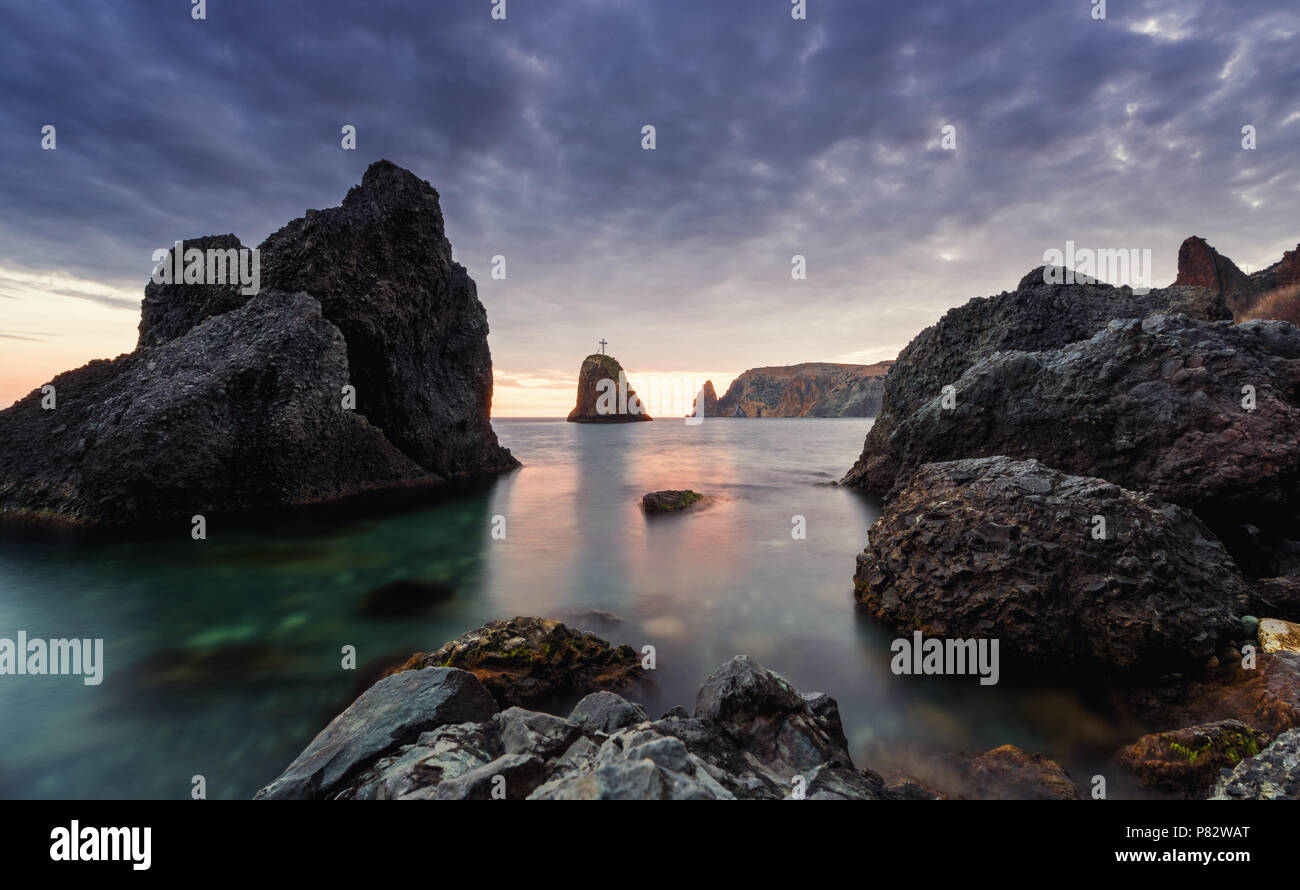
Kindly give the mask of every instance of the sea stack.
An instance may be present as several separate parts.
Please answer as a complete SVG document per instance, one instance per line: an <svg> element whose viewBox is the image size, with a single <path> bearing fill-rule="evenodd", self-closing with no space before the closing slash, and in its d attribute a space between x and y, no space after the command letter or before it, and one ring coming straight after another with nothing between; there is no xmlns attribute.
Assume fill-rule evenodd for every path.
<svg viewBox="0 0 1300 890"><path fill-rule="evenodd" d="M360 492L436 484L453 477L491 474L519 466L508 450L499 445L489 422L492 376L485 312L466 270L452 259L436 191L429 183L385 160L373 163L339 208L306 212L260 245L260 288L219 283L147 285L136 350L59 375L0 414L0 516L94 525L329 501ZM238 254L243 246L234 234L186 240L184 249Z"/></svg>
<svg viewBox="0 0 1300 890"><path fill-rule="evenodd" d="M610 355L598 353L586 356L580 370L575 408L567 416L568 422L591 423L621 423L653 420L628 382L624 370L618 361Z"/></svg>
<svg viewBox="0 0 1300 890"><path fill-rule="evenodd" d="M715 387L711 380L706 380L692 405L691 416L712 417L719 417L718 398ZM702 406L700 403L702 398Z"/></svg>

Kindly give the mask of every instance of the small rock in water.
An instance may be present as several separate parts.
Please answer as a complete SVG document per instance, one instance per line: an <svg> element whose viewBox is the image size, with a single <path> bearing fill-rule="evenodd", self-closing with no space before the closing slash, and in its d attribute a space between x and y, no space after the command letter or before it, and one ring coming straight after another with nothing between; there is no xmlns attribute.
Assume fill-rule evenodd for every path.
<svg viewBox="0 0 1300 890"><path fill-rule="evenodd" d="M1241 621L1243 632L1247 637L1251 639L1255 638L1260 624L1259 619L1253 616L1248 615L1242 617Z"/></svg>
<svg viewBox="0 0 1300 890"><path fill-rule="evenodd" d="M404 579L379 586L366 595L359 608L360 613L367 616L381 618L398 618L419 615L452 598L455 593L455 588L436 582L430 582L408 579Z"/></svg>
<svg viewBox="0 0 1300 890"><path fill-rule="evenodd" d="M645 494L642 499L642 507L647 514L655 514L681 511L701 503L706 500L705 496L690 490L664 490Z"/></svg>

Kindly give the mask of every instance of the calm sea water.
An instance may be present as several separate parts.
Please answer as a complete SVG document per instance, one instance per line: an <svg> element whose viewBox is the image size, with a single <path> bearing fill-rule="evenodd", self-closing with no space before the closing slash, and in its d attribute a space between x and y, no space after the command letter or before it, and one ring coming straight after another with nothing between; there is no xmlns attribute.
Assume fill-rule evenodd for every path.
<svg viewBox="0 0 1300 890"><path fill-rule="evenodd" d="M884 771L923 754L1014 743L1059 759L1085 780L1113 748L1135 737L1065 689L978 686L976 678L895 677L889 670L891 633L856 615L851 576L879 505L859 494L830 485L856 460L871 420L711 419L696 427L675 420L599 427L548 420L496 420L499 437L526 465L520 472L422 506L217 524L202 543L190 539L188 526L135 539L0 532L0 637L103 637L106 674L98 687L70 677L0 677L0 796L8 798L186 798L194 775L204 775L210 798L247 798L277 774L378 669L432 648L491 619L523 615L555 616L616 642L657 647L654 687L641 697L654 717L676 703L691 709L698 684L732 654L747 653L806 691L826 691L838 699L856 762ZM419 616L371 617L359 613L365 596L380 585L408 579L452 587L451 598ZM691 514L646 518L638 507L642 493L662 488L690 488L719 497L717 504ZM342 670L340 650L355 645L361 670ZM490 537L495 515L506 517L506 539ZM806 540L791 537L794 516L806 518Z"/></svg>

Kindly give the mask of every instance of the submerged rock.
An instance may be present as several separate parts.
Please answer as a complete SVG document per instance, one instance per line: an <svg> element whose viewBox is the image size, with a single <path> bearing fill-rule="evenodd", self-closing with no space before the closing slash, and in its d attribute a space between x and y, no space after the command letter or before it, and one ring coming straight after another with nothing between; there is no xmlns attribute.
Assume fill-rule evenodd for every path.
<svg viewBox="0 0 1300 890"><path fill-rule="evenodd" d="M869 545L858 558L854 593L873 615L903 632L948 638L999 638L1003 659L1031 661L1063 670L1094 666L1147 669L1208 659L1238 630L1248 591L1229 555L1199 520L1187 510L1095 478L1069 476L1036 462L994 457L923 465L895 494L869 532Z"/></svg>
<svg viewBox="0 0 1300 890"><path fill-rule="evenodd" d="M580 369L575 406L567 417L569 422L594 423L621 423L653 420L628 382L623 368L614 357L604 354L592 354L585 358Z"/></svg>
<svg viewBox="0 0 1300 890"><path fill-rule="evenodd" d="M574 631L554 619L519 617L508 620L494 621L445 644L433 653L416 653L394 672L453 666L472 672L479 678L503 707L513 705L528 707L570 702L595 691L624 689L643 679L640 657L629 645L614 647L593 634Z"/></svg>
<svg viewBox="0 0 1300 890"><path fill-rule="evenodd" d="M1282 734L1267 748L1255 756L1242 761L1216 783L1210 795L1211 800L1241 799L1300 800L1300 730L1292 729Z"/></svg>
<svg viewBox="0 0 1300 890"><path fill-rule="evenodd" d="M434 484L450 477L498 472L519 465L497 442L488 419L492 381L485 314L466 271L451 259L436 191L409 172L383 160L371 166L340 208L310 212L269 237L260 247L261 293L246 296L236 285L147 285L137 349L114 360L97 361L54 378L56 407L44 411L40 390L0 414L0 515L99 524L331 500L364 491ZM190 240L185 246L226 250L242 247L233 234ZM356 409L344 405L344 386L355 387Z"/></svg>
<svg viewBox="0 0 1300 890"><path fill-rule="evenodd" d="M692 507L701 505L708 500L706 496L690 490L663 490L645 494L641 502L643 510L648 514L657 514L681 511Z"/></svg>
<svg viewBox="0 0 1300 890"><path fill-rule="evenodd" d="M1039 754L1027 752L1019 747L1007 744L977 755L962 754L950 755L943 759L938 771L943 778L934 779L944 797L951 799L1021 800L1079 800L1079 791L1066 770L1057 763Z"/></svg>
<svg viewBox="0 0 1300 890"><path fill-rule="evenodd" d="M399 618L420 615L453 598L455 594L455 588L444 584L410 579L404 579L385 584L369 592L364 598L359 607L360 614L378 618Z"/></svg>
<svg viewBox="0 0 1300 890"><path fill-rule="evenodd" d="M1147 735L1121 750L1117 758L1118 762L1132 772L1143 785L1190 798L1203 798L1225 769L1230 770L1244 760L1259 753L1269 742L1269 735L1254 730L1239 720L1229 719L1172 731Z"/></svg>

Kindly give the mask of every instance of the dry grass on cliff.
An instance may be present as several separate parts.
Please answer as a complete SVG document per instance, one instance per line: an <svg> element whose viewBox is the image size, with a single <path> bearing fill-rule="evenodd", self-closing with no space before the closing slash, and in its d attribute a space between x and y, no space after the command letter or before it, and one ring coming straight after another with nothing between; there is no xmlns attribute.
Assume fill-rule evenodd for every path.
<svg viewBox="0 0 1300 890"><path fill-rule="evenodd" d="M1300 327L1300 284L1296 284L1274 290L1264 295L1246 312L1240 320L1245 321L1256 319L1274 319L1286 321Z"/></svg>

